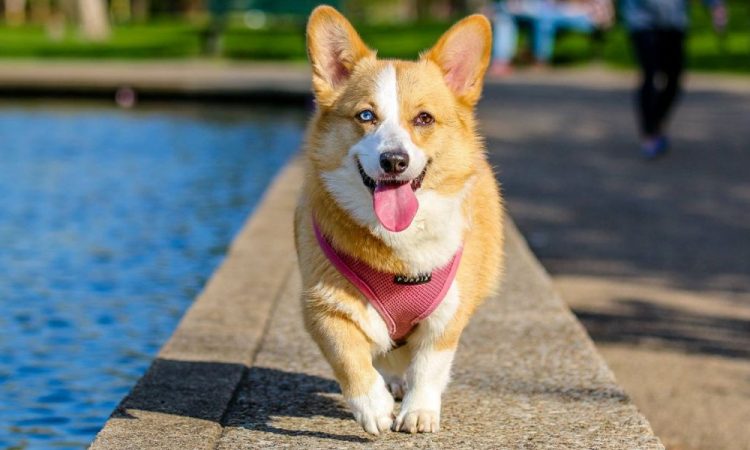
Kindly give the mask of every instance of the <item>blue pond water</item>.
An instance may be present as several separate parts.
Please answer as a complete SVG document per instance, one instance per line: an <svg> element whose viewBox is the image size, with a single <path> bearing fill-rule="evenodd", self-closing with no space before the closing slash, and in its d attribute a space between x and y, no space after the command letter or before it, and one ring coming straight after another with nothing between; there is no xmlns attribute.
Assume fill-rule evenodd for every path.
<svg viewBox="0 0 750 450"><path fill-rule="evenodd" d="M0 104L0 448L80 448L87 445L123 396L147 368L152 358L174 329L181 315L220 261L232 239L274 175L300 146L305 111L276 109L248 109L183 105L124 111L94 106L59 107Z"/></svg>

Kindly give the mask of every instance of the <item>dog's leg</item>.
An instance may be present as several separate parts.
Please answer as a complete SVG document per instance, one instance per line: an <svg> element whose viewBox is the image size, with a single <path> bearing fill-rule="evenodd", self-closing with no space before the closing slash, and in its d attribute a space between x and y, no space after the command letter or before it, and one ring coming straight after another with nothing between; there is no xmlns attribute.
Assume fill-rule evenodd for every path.
<svg viewBox="0 0 750 450"><path fill-rule="evenodd" d="M408 346L403 346L379 356L374 359L374 365L383 377L391 393L396 400L401 400L404 396L407 390L405 375L410 359L410 351Z"/></svg>
<svg viewBox="0 0 750 450"><path fill-rule="evenodd" d="M441 396L449 381L452 362L456 349L439 349L431 345L418 348L413 351L413 359L406 373L406 381L409 389L404 397L401 410L394 423L393 430L413 433L420 432L439 432L440 422Z"/></svg>
<svg viewBox="0 0 750 450"><path fill-rule="evenodd" d="M438 432L440 424L441 396L449 381L452 363L461 332L466 324L469 316L460 313L460 300L458 286L454 283L442 303L427 319L420 323L407 344L411 353L411 360L406 372L406 381L408 389L403 399L402 405L393 427L394 431L419 432Z"/></svg>
<svg viewBox="0 0 750 450"><path fill-rule="evenodd" d="M394 401L383 378L373 366L371 351L371 343L358 327L346 317L340 315L323 313L323 314L308 314L308 327L333 369L341 387L343 395L347 401L358 423L369 433L375 435L390 429L393 422L393 413Z"/></svg>

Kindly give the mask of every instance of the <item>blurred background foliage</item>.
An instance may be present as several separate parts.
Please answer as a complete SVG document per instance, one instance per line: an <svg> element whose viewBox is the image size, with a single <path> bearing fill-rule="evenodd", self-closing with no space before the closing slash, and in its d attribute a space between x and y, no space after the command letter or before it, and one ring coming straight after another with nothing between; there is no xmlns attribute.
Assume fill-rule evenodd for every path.
<svg viewBox="0 0 750 450"><path fill-rule="evenodd" d="M3 20L0 24L0 58L97 58L142 59L215 57L242 60L270 60L301 61L305 59L304 24L307 14L319 2L302 0L0 0ZM453 20L468 13L486 10L487 2L464 0L340 0L327 2L340 9L353 20L366 41L384 57L414 58L418 53L431 45ZM695 4L688 54L691 68L706 71L750 72L750 3L746 0L729 0L730 22L727 32L720 36L713 32L708 12ZM632 67L633 61L626 32L619 24L610 30L592 36L567 32L559 37L553 62L559 65L579 64L596 60L620 67ZM528 46L523 34L520 44L523 49ZM524 54L521 50L520 59L523 64Z"/></svg>

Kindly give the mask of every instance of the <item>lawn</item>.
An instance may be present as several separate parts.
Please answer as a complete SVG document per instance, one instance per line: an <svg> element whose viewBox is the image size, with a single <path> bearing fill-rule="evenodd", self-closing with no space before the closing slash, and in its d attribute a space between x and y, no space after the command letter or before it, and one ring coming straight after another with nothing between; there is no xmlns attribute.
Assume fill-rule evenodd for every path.
<svg viewBox="0 0 750 450"><path fill-rule="evenodd" d="M28 27L16 28L0 27L0 58L113 58L126 59L169 58L188 58L201 56L202 44L207 29L205 25L171 21L157 21L144 25L125 25L114 27L112 36L108 41L101 43L86 42L71 31L62 40L50 40L42 27ZM303 25L286 25L257 30L245 28L238 22L231 25L224 34L223 57L233 59L256 60L301 60L306 57ZM364 39L384 57L414 58L421 50L429 47L450 24L441 23L396 25L365 25L358 27Z"/></svg>
<svg viewBox="0 0 750 450"><path fill-rule="evenodd" d="M703 71L733 72L750 73L750 2L729 1L730 21L727 31L722 37L713 32L708 11L696 5L692 10L692 23L687 44L688 64L693 69ZM592 59L600 59L615 67L632 67L634 62L626 30L617 26L598 39L591 39L583 35L571 34L561 36L556 46L555 61L559 64L568 64L585 62Z"/></svg>
<svg viewBox="0 0 750 450"><path fill-rule="evenodd" d="M49 39L43 27L0 28L0 58L105 58L128 59L193 58L201 56L203 40L207 29L207 25L169 20L158 20L145 25L123 25L114 27L112 37L105 43L84 42L75 32L68 32L63 39L56 41ZM731 21L726 36L719 37L711 30L709 14L702 7L693 7L693 24L688 45L689 64L695 70L750 73L750 4L743 0L730 2ZM231 23L224 35L222 57L239 60L301 60L305 58L303 25L286 25L257 30L246 28L239 20ZM616 67L631 67L633 62L626 31L619 25L597 39L574 33L561 35L558 40L553 62L559 65L581 64L593 60L601 60ZM421 51L429 47L450 24L444 23L423 23L402 25L378 25L364 24L357 27L369 45L379 50L379 55L386 57L413 58ZM526 41L522 35L521 46Z"/></svg>
<svg viewBox="0 0 750 450"><path fill-rule="evenodd" d="M201 27L179 22L170 21L166 22L156 22L145 25L122 26L114 27L111 38L103 43L94 43L83 41L75 32L68 32L62 40L51 40L42 27L0 28L0 57L23 58L116 58L120 59L147 58L179 58L197 56L201 49Z"/></svg>
<svg viewBox="0 0 750 450"><path fill-rule="evenodd" d="M300 26L279 28L259 31L232 27L226 34L225 41L225 55L231 58L246 59L302 59L306 57L303 33L304 29ZM382 57L414 59L421 51L429 48L450 25L443 23L426 23L424 24L396 25L360 25L356 27L369 46L378 49L378 55Z"/></svg>

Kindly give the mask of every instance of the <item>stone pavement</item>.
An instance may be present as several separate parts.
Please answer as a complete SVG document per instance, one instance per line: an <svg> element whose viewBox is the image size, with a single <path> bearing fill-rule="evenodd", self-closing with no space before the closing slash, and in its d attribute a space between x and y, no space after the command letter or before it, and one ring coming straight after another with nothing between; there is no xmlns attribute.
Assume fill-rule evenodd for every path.
<svg viewBox="0 0 750 450"><path fill-rule="evenodd" d="M151 448L199 449L286 448L610 448L663 448L595 350L582 328L554 291L544 269L539 265L510 221L507 231L507 272L501 294L485 303L471 322L458 350L453 380L445 396L442 431L436 435L392 433L374 439L363 432L345 408L329 368L303 328L299 300L300 286L291 239L292 209L301 180L301 166L295 162L282 173L231 248L228 257L190 310L147 374L121 404L93 444L92 449Z"/></svg>
<svg viewBox="0 0 750 450"><path fill-rule="evenodd" d="M728 89L720 77L703 77L698 84L692 77L671 126L673 153L663 160L647 163L640 160L631 91L636 77L606 76L589 80L584 73L576 83L550 74L544 82L530 78L490 84L479 111L493 162L503 183L509 211L554 281L555 286L590 333L602 355L667 447L679 449L750 449L750 313L750 126L750 78L745 78L745 88Z"/></svg>

